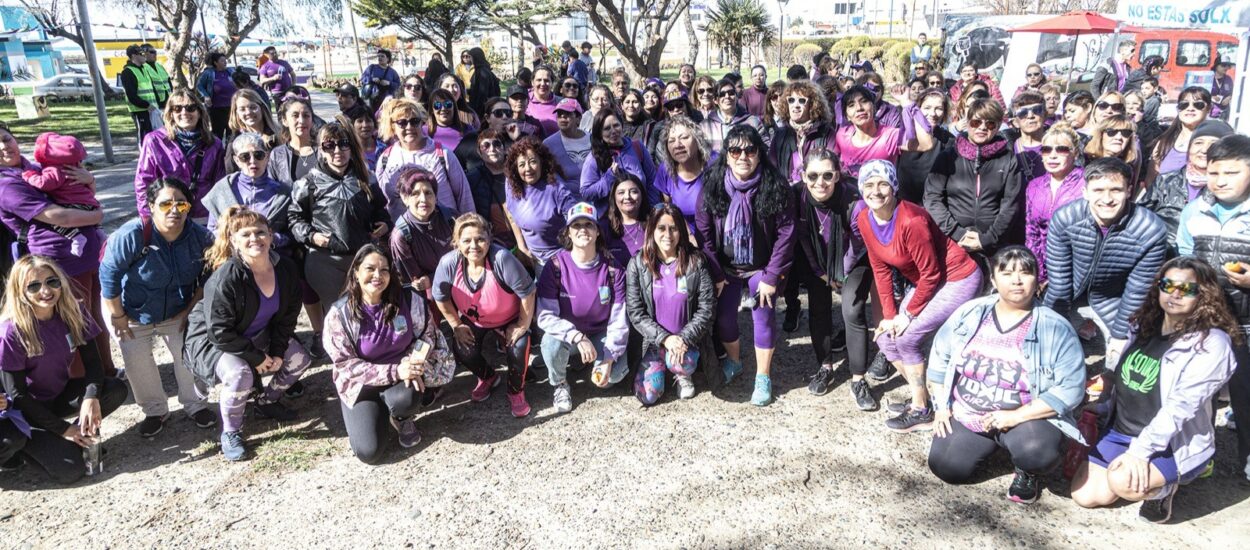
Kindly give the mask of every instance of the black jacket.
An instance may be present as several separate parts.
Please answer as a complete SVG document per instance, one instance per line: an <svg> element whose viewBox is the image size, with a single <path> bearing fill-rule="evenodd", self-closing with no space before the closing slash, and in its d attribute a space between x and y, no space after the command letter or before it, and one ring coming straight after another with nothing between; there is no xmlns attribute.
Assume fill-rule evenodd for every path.
<svg viewBox="0 0 1250 550"><path fill-rule="evenodd" d="M1113 60L1109 58L1103 63L1099 64L1090 83L1090 91L1095 99L1099 98L1105 93L1113 91L1120 91L1119 80L1113 66ZM1125 89L1127 89L1128 77L1132 75L1132 70L1126 66L1126 70L1130 73L1126 77L1126 84Z"/></svg>
<svg viewBox="0 0 1250 550"><path fill-rule="evenodd" d="M678 335L689 347L699 350L699 363L698 370L702 371L710 390L716 390L723 382L723 372L719 366L712 340L712 328L716 305L715 289L705 257L699 254L696 260L684 276L687 288L687 310L690 320ZM663 341L671 334L660 325L656 318L656 310L652 290L654 278L639 254L630 261L626 271L627 283L626 299L628 316L631 326L641 335L643 342L642 353L654 348L663 351Z"/></svg>
<svg viewBox="0 0 1250 550"><path fill-rule="evenodd" d="M325 250L334 255L350 255L372 241L371 232L375 223L383 221L388 227L393 226L386 209L386 200L380 188L374 183L369 183L370 193L366 194L361 188L356 177L350 173L339 179L330 175L322 166L317 166L304 178L295 183L288 215L293 238L311 249L320 248L313 244L312 234L320 232L330 236L330 241Z"/></svg>
<svg viewBox="0 0 1250 550"><path fill-rule="evenodd" d="M997 249L1010 244L1023 244L1022 206L1024 198L1023 176L1017 158L1004 138L997 136L992 143L1002 143L1001 147L983 156L976 152L988 146L977 148L960 135L954 144L939 154L926 181L924 193L924 206L944 233L958 242L968 230L978 231L985 256L992 256Z"/></svg>
<svg viewBox="0 0 1250 550"><path fill-rule="evenodd" d="M900 153L897 169L900 187L899 192L900 198L917 204L923 204L925 184L929 173L942 152L954 144L955 136L943 127L939 126L933 129L932 137L936 142L933 148L924 152L911 152L905 151Z"/></svg>
<svg viewBox="0 0 1250 550"><path fill-rule="evenodd" d="M194 306L188 317L188 325L183 352L183 365L199 378L211 386L217 383L216 366L223 353L238 356L254 368L265 360L266 356L283 357L294 334L301 305L301 287L299 270L292 260L274 254L270 255L274 261L279 303L278 311L268 325L268 349L258 349L244 334L256 316L260 305L260 297L252 271L238 258L230 258L210 276L204 287L204 298Z"/></svg>
<svg viewBox="0 0 1250 550"><path fill-rule="evenodd" d="M486 120L485 105L488 100L501 95L500 81L494 73L481 48L475 47L468 51L473 60L474 66L474 72L470 82L464 84L468 87L469 103L472 110L480 116L482 120Z"/></svg>
<svg viewBox="0 0 1250 550"><path fill-rule="evenodd" d="M1186 174L1186 168L1160 175L1145 191L1138 204L1153 211L1167 226L1169 250L1176 253L1176 239L1181 213L1186 206L1191 202L1189 198L1189 186ZM1210 193L1204 189L1199 193L1199 197Z"/></svg>

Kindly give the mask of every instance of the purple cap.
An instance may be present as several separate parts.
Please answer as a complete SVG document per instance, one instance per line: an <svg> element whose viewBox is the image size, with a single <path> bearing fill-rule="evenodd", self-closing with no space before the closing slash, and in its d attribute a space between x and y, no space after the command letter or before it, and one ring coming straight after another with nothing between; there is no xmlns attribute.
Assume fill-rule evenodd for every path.
<svg viewBox="0 0 1250 550"><path fill-rule="evenodd" d="M573 112L580 114L584 112L578 101L572 98L564 98L556 106L554 110L559 111Z"/></svg>

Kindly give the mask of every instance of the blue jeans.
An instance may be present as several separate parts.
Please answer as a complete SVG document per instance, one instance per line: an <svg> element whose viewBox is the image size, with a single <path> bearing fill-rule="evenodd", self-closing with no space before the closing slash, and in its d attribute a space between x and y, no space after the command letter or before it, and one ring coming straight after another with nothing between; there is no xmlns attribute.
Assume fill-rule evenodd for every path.
<svg viewBox="0 0 1250 550"><path fill-rule="evenodd" d="M580 362L580 354L577 350L577 346L570 344L548 334L544 334L541 343L541 352L548 369L549 381L552 386L557 386L566 382L567 378L567 370L571 356ZM628 371L627 353L614 359L611 369L609 383L614 384L624 379ZM597 360L605 356L604 348L607 332L595 334L586 334L585 337L591 341L595 348L597 356Z"/></svg>

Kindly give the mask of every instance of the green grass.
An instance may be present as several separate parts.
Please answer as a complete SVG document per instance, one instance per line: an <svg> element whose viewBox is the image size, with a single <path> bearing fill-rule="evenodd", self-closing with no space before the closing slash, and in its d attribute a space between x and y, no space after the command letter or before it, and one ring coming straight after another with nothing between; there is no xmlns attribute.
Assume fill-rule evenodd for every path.
<svg viewBox="0 0 1250 550"><path fill-rule="evenodd" d="M333 446L328 439L317 437L308 430L293 427L280 429L277 433L267 436L262 445L255 441L251 442L255 457L251 462L252 470L259 473L277 473L293 471L305 471L333 453Z"/></svg>
<svg viewBox="0 0 1250 550"><path fill-rule="evenodd" d="M0 103L0 119L7 124L11 132L23 147L23 151L29 153L37 136L44 132L53 132L74 136L85 142L98 142L102 140L94 102L72 101L61 102L49 103L50 116L44 119L30 120L18 120L16 106L10 102ZM115 100L106 102L110 132L115 140L121 137L131 137L134 133L134 124L123 100Z"/></svg>

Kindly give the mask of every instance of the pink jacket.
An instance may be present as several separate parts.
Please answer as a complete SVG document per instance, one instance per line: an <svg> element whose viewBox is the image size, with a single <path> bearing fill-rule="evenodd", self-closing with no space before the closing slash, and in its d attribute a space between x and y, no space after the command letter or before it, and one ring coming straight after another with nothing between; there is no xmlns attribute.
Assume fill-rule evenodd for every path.
<svg viewBox="0 0 1250 550"><path fill-rule="evenodd" d="M93 189L89 186L74 184L66 172L64 168L81 166L86 157L85 147L76 138L45 131L37 137L34 154L37 163L42 166L42 170L28 170L23 172L23 178L29 185L46 193L58 204L83 205L99 208L100 204L96 198Z"/></svg>
<svg viewBox="0 0 1250 550"><path fill-rule="evenodd" d="M1048 173L1029 181L1026 187L1025 210L1025 245L1036 256L1039 266L1039 282L1046 280L1045 264L1046 242L1048 226L1053 215L1063 206L1082 197L1084 183L1083 168L1075 167L1063 181L1052 199L1050 187L1050 174Z"/></svg>

